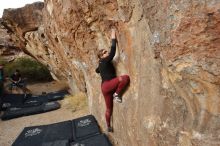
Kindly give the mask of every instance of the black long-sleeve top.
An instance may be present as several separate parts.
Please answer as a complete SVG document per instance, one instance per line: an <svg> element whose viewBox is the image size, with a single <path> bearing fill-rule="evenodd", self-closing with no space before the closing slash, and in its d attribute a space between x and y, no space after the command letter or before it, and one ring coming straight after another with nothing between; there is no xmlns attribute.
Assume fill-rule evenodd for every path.
<svg viewBox="0 0 220 146"><path fill-rule="evenodd" d="M116 77L116 72L114 67L112 63L113 62L111 62L115 55L116 49L116 39L112 39L111 51L110 52L108 56L99 60L99 65L97 69L96 70L97 73L100 73L101 79L102 77L102 82L107 81L105 80L110 80Z"/></svg>

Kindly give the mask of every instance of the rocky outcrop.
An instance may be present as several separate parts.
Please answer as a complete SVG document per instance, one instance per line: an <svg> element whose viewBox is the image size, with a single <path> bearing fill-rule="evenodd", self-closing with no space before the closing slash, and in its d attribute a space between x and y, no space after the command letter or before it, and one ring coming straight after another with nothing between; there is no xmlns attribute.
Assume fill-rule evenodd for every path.
<svg viewBox="0 0 220 146"><path fill-rule="evenodd" d="M110 135L117 146L128 146L126 145L139 146L189 146L194 145L203 146L220 145L219 132L220 112L219 108L220 82L219 58L220 54L219 43L220 27L220 4L217 0L204 1L192 1L188 0L182 1L136 0L107 0L103 1L99 0L94 1L68 0L58 1L46 0L42 14L42 17L35 19L30 18L34 23L25 27L17 25L21 22L16 19L11 22L6 20L17 14L11 13L4 14L3 18L8 24L8 25L23 43L25 51L29 53L43 63L47 65L57 80L61 79L67 80L74 93L81 91L88 93L90 112L94 114L97 118L102 127L106 127L104 118L105 106L103 97L100 91L100 77L94 71L97 66L97 61L96 52L100 49L110 47L110 28L113 24L117 28L118 50L117 54L114 60L118 75L125 74L129 74L131 78L130 86L123 96L123 103L114 105L113 121L114 133Z"/></svg>
<svg viewBox="0 0 220 146"><path fill-rule="evenodd" d="M40 2L37 2L33 4L29 4L22 8L14 9L5 9L3 13L1 25L5 27L3 28L6 28L9 36L10 36L11 41L13 41L14 45L21 50L27 54L33 57L31 52L30 54L25 48L27 43L25 38L24 37L27 32L36 31L37 31L42 21L42 10L44 6L44 3Z"/></svg>
<svg viewBox="0 0 220 146"><path fill-rule="evenodd" d="M14 42L11 38L11 37L8 31L2 24L2 20L0 18L0 57L1 55L0 60L11 61L20 56L24 55L24 54Z"/></svg>

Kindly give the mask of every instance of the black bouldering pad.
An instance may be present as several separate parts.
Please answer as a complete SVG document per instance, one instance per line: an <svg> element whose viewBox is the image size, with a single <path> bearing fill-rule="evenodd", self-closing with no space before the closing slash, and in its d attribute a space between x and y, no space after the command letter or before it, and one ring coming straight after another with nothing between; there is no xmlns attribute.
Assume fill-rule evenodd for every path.
<svg viewBox="0 0 220 146"><path fill-rule="evenodd" d="M65 97L63 96L70 94L68 92L64 90L65 91L60 91L48 93L47 96L47 97L49 101L54 101L61 100Z"/></svg>
<svg viewBox="0 0 220 146"><path fill-rule="evenodd" d="M47 130L44 137L43 141L46 142L51 142L57 140L55 141L60 140L67 140L71 141L73 140L72 127L71 121L65 121L63 122L57 123L48 125L47 128Z"/></svg>
<svg viewBox="0 0 220 146"><path fill-rule="evenodd" d="M90 138L75 142L71 143L71 145L69 146L112 146L112 145L106 136L107 135L102 134L100 135L98 135L91 137Z"/></svg>
<svg viewBox="0 0 220 146"><path fill-rule="evenodd" d="M31 103L44 102L55 101L64 99L64 96L68 94L68 92L66 91L59 91L57 92L52 92L47 94L39 95L38 96L34 95L26 99L24 103L27 104Z"/></svg>
<svg viewBox="0 0 220 146"><path fill-rule="evenodd" d="M24 106L16 107L12 107L7 109L4 113L1 118L3 120L7 120L19 117L31 115L36 114L42 113L58 109L60 108L60 104L57 102L45 102L47 103L43 103L37 106L29 107Z"/></svg>
<svg viewBox="0 0 220 146"><path fill-rule="evenodd" d="M100 130L96 120L94 116L90 115L89 115L70 121L66 121L58 123L48 125L38 126L28 127L24 128L24 129L14 142L12 146L112 146L112 145L106 136L106 135L100 133Z"/></svg>
<svg viewBox="0 0 220 146"><path fill-rule="evenodd" d="M73 140L76 141L90 137L101 133L100 130L100 129L94 116L90 115L88 115L74 120L72 121L73 129Z"/></svg>
<svg viewBox="0 0 220 146"><path fill-rule="evenodd" d="M17 107L23 105L23 103L25 99L25 95L23 94L4 94L2 97L3 107L1 108L6 109L8 107Z"/></svg>
<svg viewBox="0 0 220 146"><path fill-rule="evenodd" d="M25 127L24 129L12 145L13 146L41 146L42 144L42 140L44 137L47 127L48 126L34 126L32 127Z"/></svg>
<svg viewBox="0 0 220 146"><path fill-rule="evenodd" d="M48 97L47 99L47 95L32 95L32 96L26 99L24 103L25 104L36 103L40 103L49 102Z"/></svg>
<svg viewBox="0 0 220 146"><path fill-rule="evenodd" d="M45 142L41 145L44 146L70 146L70 142L67 140L56 140L58 141L49 142Z"/></svg>
<svg viewBox="0 0 220 146"><path fill-rule="evenodd" d="M70 141L72 141L72 126L71 121L64 121L66 122L62 122L48 125L39 126L29 127L24 128L24 129L12 145L13 146L68 146L70 145Z"/></svg>
<svg viewBox="0 0 220 146"><path fill-rule="evenodd" d="M69 94L68 92L64 90L64 91L51 92L51 93L41 95L21 94L7 94L3 95L2 99L3 105L2 107L4 110L10 107L18 107L16 108L23 107L27 107L38 106L40 104L51 101L55 101L64 99L64 96Z"/></svg>

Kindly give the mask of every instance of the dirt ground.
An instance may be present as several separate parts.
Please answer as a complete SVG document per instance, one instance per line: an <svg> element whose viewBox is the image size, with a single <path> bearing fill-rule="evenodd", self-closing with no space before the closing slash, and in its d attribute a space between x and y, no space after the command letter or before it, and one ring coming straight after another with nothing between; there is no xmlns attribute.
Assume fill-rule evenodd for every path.
<svg viewBox="0 0 220 146"><path fill-rule="evenodd" d="M65 100L59 101L61 104L61 108L57 110L45 113L34 115L19 118L13 119L6 121L1 121L0 119L0 146L11 146L11 145L19 134L20 134L24 127L32 126L49 124L63 121L70 120L83 116L87 115L89 113L88 111L88 107L86 106L81 106L77 108L74 108L72 102L74 102L75 98L74 96L72 97L67 97L63 99ZM62 89L66 89L66 85L64 84L53 81L54 82L45 83L41 83L33 84L28 86L28 89L31 90L32 94L40 94L43 92L47 92L58 91ZM80 96L76 101L79 106L78 102L81 102L81 97ZM82 105L87 105L83 103Z"/></svg>

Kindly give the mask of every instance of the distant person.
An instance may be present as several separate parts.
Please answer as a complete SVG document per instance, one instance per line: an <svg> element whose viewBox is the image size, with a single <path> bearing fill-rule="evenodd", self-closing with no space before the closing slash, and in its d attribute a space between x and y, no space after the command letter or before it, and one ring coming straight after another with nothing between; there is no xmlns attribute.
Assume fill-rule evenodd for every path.
<svg viewBox="0 0 220 146"><path fill-rule="evenodd" d="M19 70L17 68L14 73L10 76L10 81L12 82L11 85L10 89L11 87L11 91L13 87L17 87L22 89L23 93L27 94L25 93L30 92L25 86L25 84L24 80L23 80Z"/></svg>
<svg viewBox="0 0 220 146"><path fill-rule="evenodd" d="M112 61L115 55L116 49L116 34L115 29L112 29L111 36L112 42L110 54L107 50L103 49L98 52L99 64L98 69L97 67L96 71L98 74L99 72L102 79L101 88L103 95L105 99L106 107L106 112L105 114L107 126L107 131L109 132L113 132L113 128L111 126L110 122L113 109L113 99L117 102L121 103L122 101L121 95L123 90L129 83L130 79L128 75L124 75L117 77L116 76L116 72L114 67L112 63Z"/></svg>
<svg viewBox="0 0 220 146"><path fill-rule="evenodd" d="M22 81L21 75L19 70L17 68L16 70L10 77L10 79L12 83L12 85L19 87L22 87L23 86Z"/></svg>

